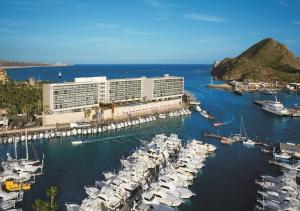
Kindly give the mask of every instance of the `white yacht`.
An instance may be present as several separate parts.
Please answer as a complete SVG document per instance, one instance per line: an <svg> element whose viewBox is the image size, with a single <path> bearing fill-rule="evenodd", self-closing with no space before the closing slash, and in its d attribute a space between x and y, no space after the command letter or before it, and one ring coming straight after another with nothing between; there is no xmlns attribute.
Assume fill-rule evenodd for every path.
<svg viewBox="0 0 300 211"><path fill-rule="evenodd" d="M244 140L243 143L244 145L253 146L255 145L255 142L250 139L246 139L248 140Z"/></svg>
<svg viewBox="0 0 300 211"><path fill-rule="evenodd" d="M284 107L282 103L278 101L276 95L275 97L275 101L268 101L263 105L262 109L268 112L272 113L276 115L282 116L286 116L289 115L289 111Z"/></svg>
<svg viewBox="0 0 300 211"><path fill-rule="evenodd" d="M286 153L279 153L281 154L274 153L274 158L277 159L281 159L286 160L291 159L291 156Z"/></svg>
<svg viewBox="0 0 300 211"><path fill-rule="evenodd" d="M161 191L150 191L142 194L144 204L150 204L160 202L158 203L164 204L168 206L177 207L183 203L183 201L179 198L171 194L166 193Z"/></svg>
<svg viewBox="0 0 300 211"><path fill-rule="evenodd" d="M174 182L161 182L159 183L159 187L162 191L163 190L168 193L170 193L176 196L177 197L184 199L187 199L195 195L193 192L186 188L181 187L177 187Z"/></svg>
<svg viewBox="0 0 300 211"><path fill-rule="evenodd" d="M147 204L142 202L136 203L135 201L133 207L131 210L134 211L143 211L141 210L147 211L145 210L151 211L149 210L154 211L175 211L175 209L169 206L161 204L157 201L151 203L151 199Z"/></svg>

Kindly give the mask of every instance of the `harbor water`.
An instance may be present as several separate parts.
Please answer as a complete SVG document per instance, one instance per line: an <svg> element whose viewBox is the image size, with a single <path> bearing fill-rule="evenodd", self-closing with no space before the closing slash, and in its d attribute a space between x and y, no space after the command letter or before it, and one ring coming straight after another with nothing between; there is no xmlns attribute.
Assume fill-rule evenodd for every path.
<svg viewBox="0 0 300 211"><path fill-rule="evenodd" d="M25 210L31 210L34 199L39 198L46 199L45 192L50 185L57 185L60 191L58 196L59 210L65 210L64 203L69 202L80 203L86 196L83 185L94 185L95 180L104 179L102 172L117 170L121 165L119 159L128 156L134 150L141 145L144 140L150 140L155 134L162 133L168 134L175 133L185 141L194 138L213 144L218 147L215 154L209 158L191 187L191 189L196 195L182 205L178 210L218 210L227 211L253 210L256 200L258 186L253 182L262 174L279 175L279 168L268 165L269 156L262 153L258 147L248 148L238 143L229 146L223 145L216 140L203 137L202 133L206 131L224 135L228 135L239 132L241 114L243 117L247 133L250 138L268 142L287 142L300 143L300 118L281 118L265 112L258 106L252 103L254 96L250 93L238 97L232 93L214 89L209 89L205 86L210 83L210 65L76 65L65 67L44 67L23 69L7 70L9 77L16 80L24 80L30 77L45 81L72 81L75 77L106 76L110 78L139 77L144 76L150 77L155 76L161 76L166 73L173 75L185 77L185 89L201 101L201 106L212 114L220 122L224 123L221 127L215 128L210 120L205 119L198 113L194 112L190 115L159 120L135 126L95 135L79 136L29 142L30 156L34 157L33 146L40 157L45 153L45 160L44 175L40 176L30 191L25 194L22 206ZM279 94L279 100L288 107L300 102L300 96L284 94ZM10 144L2 144L0 148L0 156L3 160L8 152L14 154L14 146ZM21 142L18 146L19 157L25 157L25 145ZM82 140L84 144L72 146L71 141ZM271 99L273 96L260 95L260 99ZM62 78L57 77L59 72L63 73Z"/></svg>

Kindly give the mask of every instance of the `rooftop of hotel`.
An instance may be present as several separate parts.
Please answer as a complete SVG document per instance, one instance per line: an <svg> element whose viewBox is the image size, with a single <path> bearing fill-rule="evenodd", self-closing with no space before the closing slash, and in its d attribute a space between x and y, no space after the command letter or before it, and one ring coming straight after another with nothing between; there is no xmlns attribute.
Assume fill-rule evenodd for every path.
<svg viewBox="0 0 300 211"><path fill-rule="evenodd" d="M175 76L171 76L168 74L164 74L164 76L158 77L146 77L146 76L130 78L117 78L107 79L107 77L106 76L90 77L79 77L74 79L74 81L68 81L56 83L50 83L48 84L59 85L63 85L68 84L73 85L71 84L89 83L94 83L105 82L106 80L113 81L130 80L140 80L144 78L155 79L178 78L183 78L181 77Z"/></svg>

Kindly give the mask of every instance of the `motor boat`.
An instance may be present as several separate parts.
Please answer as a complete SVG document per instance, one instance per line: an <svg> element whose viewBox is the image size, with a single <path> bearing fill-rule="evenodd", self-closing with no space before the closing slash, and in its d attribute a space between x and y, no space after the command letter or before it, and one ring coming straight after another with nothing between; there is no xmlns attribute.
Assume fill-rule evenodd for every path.
<svg viewBox="0 0 300 211"><path fill-rule="evenodd" d="M289 154L285 153L279 153L281 154L274 153L274 158L276 159L280 159L287 160L291 159L291 156Z"/></svg>
<svg viewBox="0 0 300 211"><path fill-rule="evenodd" d="M252 139L248 139L242 142L244 145L253 146L257 143L251 140Z"/></svg>
<svg viewBox="0 0 300 211"><path fill-rule="evenodd" d="M74 145L79 145L83 144L83 141L81 140L77 141L73 141L71 142L73 146Z"/></svg>
<svg viewBox="0 0 300 211"><path fill-rule="evenodd" d="M286 116L290 114L288 110L284 107L282 103L278 101L276 95L275 97L275 101L268 101L263 105L262 109L270 113L272 113L276 115L282 116Z"/></svg>

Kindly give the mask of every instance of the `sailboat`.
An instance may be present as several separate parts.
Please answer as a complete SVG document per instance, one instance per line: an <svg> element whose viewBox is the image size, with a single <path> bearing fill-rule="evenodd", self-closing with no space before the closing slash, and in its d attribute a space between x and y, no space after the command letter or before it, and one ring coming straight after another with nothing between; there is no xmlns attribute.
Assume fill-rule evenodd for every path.
<svg viewBox="0 0 300 211"><path fill-rule="evenodd" d="M244 124L242 116L241 117L241 127L240 132L242 139L243 144L249 146L254 146L255 144L255 142L248 138L247 137L246 131L245 128L245 124ZM242 131L244 131L244 136L242 136Z"/></svg>
<svg viewBox="0 0 300 211"><path fill-rule="evenodd" d="M59 71L58 76L60 79L62 76L62 75L61 71Z"/></svg>
<svg viewBox="0 0 300 211"><path fill-rule="evenodd" d="M254 146L255 144L255 142L250 139L247 138L247 136L245 126L243 119L243 116L241 116L240 130L239 133L234 135L230 137L232 139L230 140L236 141L243 142L243 144L251 146Z"/></svg>
<svg viewBox="0 0 300 211"><path fill-rule="evenodd" d="M35 160L29 160L28 146L27 129L25 132L25 142L26 154L26 158L24 159L17 159L17 154L16 143L15 146L15 161L11 161L14 163L14 169L15 171L31 173L35 173L39 170L41 170L42 172L43 166L43 159L41 163L38 158ZM36 153L34 150L36 157L37 157Z"/></svg>

